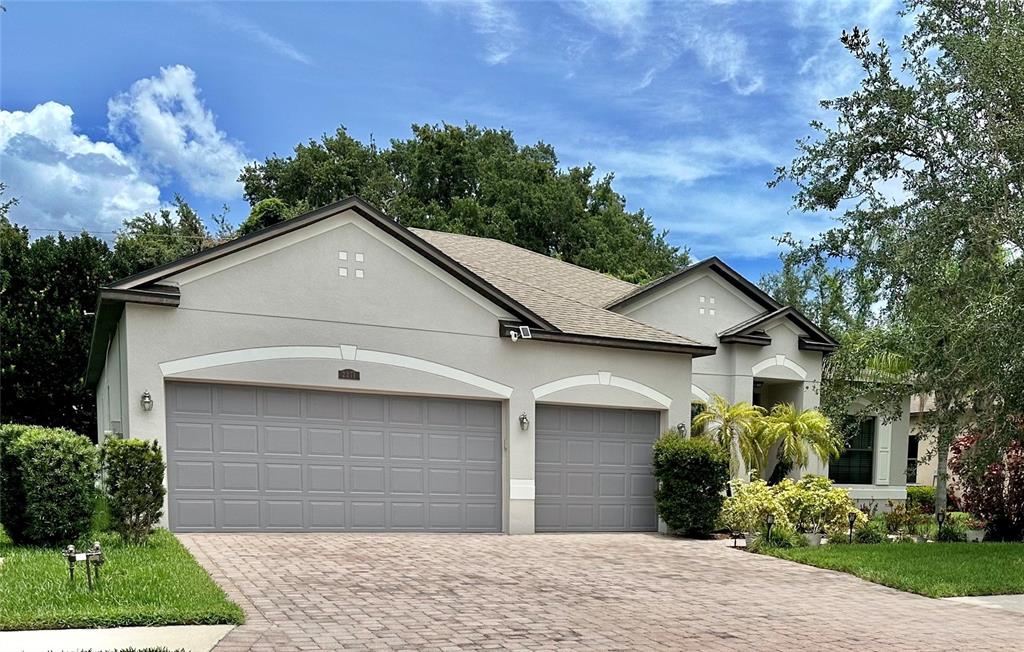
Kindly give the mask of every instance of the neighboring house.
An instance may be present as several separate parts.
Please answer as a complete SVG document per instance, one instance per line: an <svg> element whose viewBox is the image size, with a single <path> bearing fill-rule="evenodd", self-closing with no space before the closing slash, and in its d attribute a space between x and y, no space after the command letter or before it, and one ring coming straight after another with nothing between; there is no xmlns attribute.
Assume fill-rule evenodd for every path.
<svg viewBox="0 0 1024 652"><path fill-rule="evenodd" d="M796 311L780 305L715 258L640 287L492 239L404 228L359 199L350 198L182 260L134 275L101 290L87 375L96 390L100 436L115 433L157 439L167 452L167 524L176 531L410 530L523 532L657 529L649 448L663 430L690 422L691 404L715 393L768 406L784 399L805 408L816 406L823 357L836 343ZM861 500L905 497L906 421L871 425L869 441L835 465Z"/></svg>
<svg viewBox="0 0 1024 652"><path fill-rule="evenodd" d="M907 483L915 485L935 485L937 481L937 461L934 452L934 429L925 429L921 421L926 414L934 409L934 397L919 394L912 397L910 411L910 430L908 444L907 477Z"/></svg>

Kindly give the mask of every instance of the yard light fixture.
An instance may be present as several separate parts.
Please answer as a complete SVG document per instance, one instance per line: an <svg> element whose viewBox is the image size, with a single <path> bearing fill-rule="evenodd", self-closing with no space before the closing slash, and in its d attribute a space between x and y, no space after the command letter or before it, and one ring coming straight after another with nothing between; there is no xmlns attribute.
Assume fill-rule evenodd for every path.
<svg viewBox="0 0 1024 652"><path fill-rule="evenodd" d="M147 389L141 395L140 403L143 410L148 412L152 410L154 402L150 393Z"/></svg>
<svg viewBox="0 0 1024 652"><path fill-rule="evenodd" d="M774 513L769 512L766 517L767 528L767 540L770 546L772 540L771 536L772 528L775 522L775 517Z"/></svg>
<svg viewBox="0 0 1024 652"><path fill-rule="evenodd" d="M936 537L937 540L941 541L941 533L944 522L946 518L946 512L943 510L938 510L935 514L938 526Z"/></svg>
<svg viewBox="0 0 1024 652"><path fill-rule="evenodd" d="M524 412L520 414L518 419L519 421L520 427L522 431L527 431L529 427L530 421L526 413Z"/></svg>
<svg viewBox="0 0 1024 652"><path fill-rule="evenodd" d="M853 542L854 529L857 518L857 513L851 510L848 514L849 532L849 543L852 544Z"/></svg>

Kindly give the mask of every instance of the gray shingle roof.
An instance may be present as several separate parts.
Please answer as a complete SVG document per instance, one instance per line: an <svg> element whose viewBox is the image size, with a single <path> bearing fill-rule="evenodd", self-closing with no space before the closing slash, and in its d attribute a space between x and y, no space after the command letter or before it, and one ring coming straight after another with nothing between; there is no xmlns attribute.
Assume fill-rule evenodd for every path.
<svg viewBox="0 0 1024 652"><path fill-rule="evenodd" d="M603 306L634 290L636 285L498 240L413 228L414 233L566 333L651 342L691 345L702 344L696 340L659 329L606 309Z"/></svg>

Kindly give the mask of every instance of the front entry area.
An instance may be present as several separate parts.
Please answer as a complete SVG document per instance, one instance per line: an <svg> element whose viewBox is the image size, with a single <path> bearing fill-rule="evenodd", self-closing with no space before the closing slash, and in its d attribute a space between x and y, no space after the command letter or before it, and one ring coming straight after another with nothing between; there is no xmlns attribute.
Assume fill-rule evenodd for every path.
<svg viewBox="0 0 1024 652"><path fill-rule="evenodd" d="M536 482L535 521L536 531L657 531L657 519L654 498L655 483L651 468L651 447L659 435L660 414L654 411L577 407L538 404L536 410Z"/></svg>
<svg viewBox="0 0 1024 652"><path fill-rule="evenodd" d="M167 383L167 445L170 528L180 532L223 531L447 531L496 532L501 530L501 406L498 402L301 390L253 386L189 383Z"/></svg>

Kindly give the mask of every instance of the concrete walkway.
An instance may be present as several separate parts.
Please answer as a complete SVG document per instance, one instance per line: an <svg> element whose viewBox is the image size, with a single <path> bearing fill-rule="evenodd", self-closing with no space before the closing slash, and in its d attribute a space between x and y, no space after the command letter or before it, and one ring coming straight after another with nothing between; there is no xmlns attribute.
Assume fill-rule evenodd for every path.
<svg viewBox="0 0 1024 652"><path fill-rule="evenodd" d="M1024 594L1011 594L1012 595L976 596L946 598L948 601L1006 610L1024 614Z"/></svg>
<svg viewBox="0 0 1024 652"><path fill-rule="evenodd" d="M502 649L585 650L818 650L861 652L879 650L1019 649L1024 637L1024 618L1018 613L908 594L848 575L728 548L717 541L693 541L651 534L473 535L325 534L198 534L178 535L199 561L246 612L248 622L232 631L216 648L221 652L373 649L454 650Z"/></svg>
<svg viewBox="0 0 1024 652"><path fill-rule="evenodd" d="M235 626L231 625L199 626L126 627L122 628L13 631L0 632L0 649L4 652L73 652L81 650L91 650L95 652L105 652L130 648L163 647L171 651L182 650L189 652L209 652Z"/></svg>

